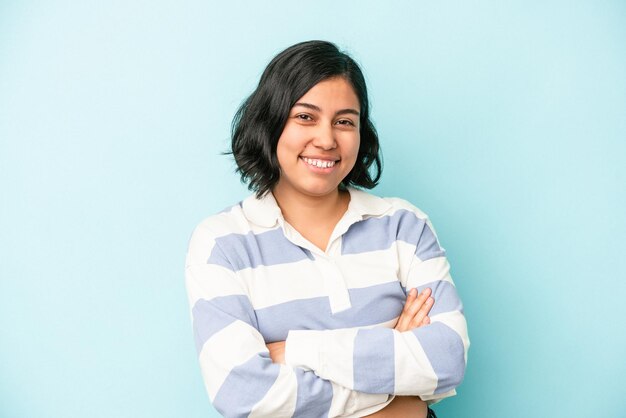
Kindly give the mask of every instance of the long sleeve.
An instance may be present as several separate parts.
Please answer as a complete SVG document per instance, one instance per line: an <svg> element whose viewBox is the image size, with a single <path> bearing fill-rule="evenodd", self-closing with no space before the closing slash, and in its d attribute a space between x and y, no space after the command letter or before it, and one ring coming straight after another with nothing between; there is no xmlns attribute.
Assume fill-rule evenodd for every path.
<svg viewBox="0 0 626 418"><path fill-rule="evenodd" d="M400 332L387 328L316 330L295 330L289 332L286 345L286 361L288 365L314 371L319 376L351 389L371 393L383 393L401 395L419 395L423 400L436 401L455 394L455 389L463 379L469 345L466 323L461 302L449 273L449 264L432 228L425 215L409 228L411 234L417 234L412 253L406 260L406 268L400 268L399 277L404 289L418 288L419 292L427 287L431 288L435 302L430 314L431 324L406 332ZM408 231L399 231L400 236Z"/></svg>
<svg viewBox="0 0 626 418"><path fill-rule="evenodd" d="M351 417L361 416L378 410L388 402L389 396L384 394L369 394L349 389L337 383L319 377L311 371L296 367L276 364L272 362L264 340L258 329L257 319L245 285L233 271L207 258L207 254L219 254L219 249L207 228L198 227L192 237L186 263L186 283L191 310L194 334L203 378L209 396L215 408L226 417Z"/></svg>

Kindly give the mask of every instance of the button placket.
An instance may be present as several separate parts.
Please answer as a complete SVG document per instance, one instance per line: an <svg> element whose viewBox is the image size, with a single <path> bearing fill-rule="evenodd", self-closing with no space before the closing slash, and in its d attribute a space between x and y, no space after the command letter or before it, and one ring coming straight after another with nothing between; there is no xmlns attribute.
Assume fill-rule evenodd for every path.
<svg viewBox="0 0 626 418"><path fill-rule="evenodd" d="M332 257L324 256L318 259L317 264L322 276L325 291L329 298L330 307L333 314L346 310L352 307L349 292L347 286L340 269Z"/></svg>
<svg viewBox="0 0 626 418"><path fill-rule="evenodd" d="M329 297L330 307L333 314L346 310L352 307L347 284L339 267L334 258L340 256L342 237L351 224L359 220L361 216L355 216L349 210L336 226L331 236L327 250L320 258L320 267L323 271L324 283L325 290Z"/></svg>
<svg viewBox="0 0 626 418"><path fill-rule="evenodd" d="M279 219L279 222L282 228L286 238L294 244L307 249L314 255L317 269L321 275L324 291L328 295L331 312L334 314L352 308L350 297L346 282L340 269L334 259L334 256L340 256L341 240L342 235L352 223L359 220L349 216L341 221L331 235L331 239L325 252L313 245L307 240L289 224L283 220Z"/></svg>

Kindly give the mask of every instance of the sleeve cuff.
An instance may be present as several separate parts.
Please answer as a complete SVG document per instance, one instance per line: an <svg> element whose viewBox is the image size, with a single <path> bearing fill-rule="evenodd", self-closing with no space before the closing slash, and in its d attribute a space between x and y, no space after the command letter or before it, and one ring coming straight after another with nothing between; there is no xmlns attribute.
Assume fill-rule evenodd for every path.
<svg viewBox="0 0 626 418"><path fill-rule="evenodd" d="M454 396L456 395L456 391L457 390L453 389L452 390L444 393L439 394L427 395L420 395L420 398L425 401L426 401L428 405L431 405L439 402L445 398L449 397Z"/></svg>
<svg viewBox="0 0 626 418"><path fill-rule="evenodd" d="M285 345L285 360L286 364L292 367L300 367L309 370L315 371L318 375L322 372L320 367L323 367L321 342L324 341L324 331L304 330L291 330L288 334Z"/></svg>

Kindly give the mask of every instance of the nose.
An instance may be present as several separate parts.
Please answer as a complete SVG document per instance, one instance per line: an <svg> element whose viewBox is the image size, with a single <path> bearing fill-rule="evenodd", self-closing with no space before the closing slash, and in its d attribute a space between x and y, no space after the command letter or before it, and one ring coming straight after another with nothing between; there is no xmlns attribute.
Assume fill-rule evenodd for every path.
<svg viewBox="0 0 626 418"><path fill-rule="evenodd" d="M312 142L314 146L326 150L330 150L336 148L337 144L332 126L320 126L315 133L315 135Z"/></svg>

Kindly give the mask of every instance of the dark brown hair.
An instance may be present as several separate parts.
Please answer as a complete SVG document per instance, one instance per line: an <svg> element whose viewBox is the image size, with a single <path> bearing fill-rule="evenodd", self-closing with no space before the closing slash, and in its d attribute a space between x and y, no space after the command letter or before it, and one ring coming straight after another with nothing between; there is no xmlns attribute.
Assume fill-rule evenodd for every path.
<svg viewBox="0 0 626 418"><path fill-rule="evenodd" d="M242 181L260 197L273 188L280 178L280 168L276 154L277 143L286 123L291 107L310 89L321 81L334 77L344 77L352 86L360 103L360 145L356 164L342 182L343 187L349 185L371 189L378 183L382 170L379 142L375 128L369 117L369 104L366 85L363 74L357 63L349 56L341 51L332 43L324 41L308 41L296 44L286 49L273 58L264 71L256 89L243 103L235 115L232 124L232 152ZM373 165L373 175L369 172Z"/></svg>

